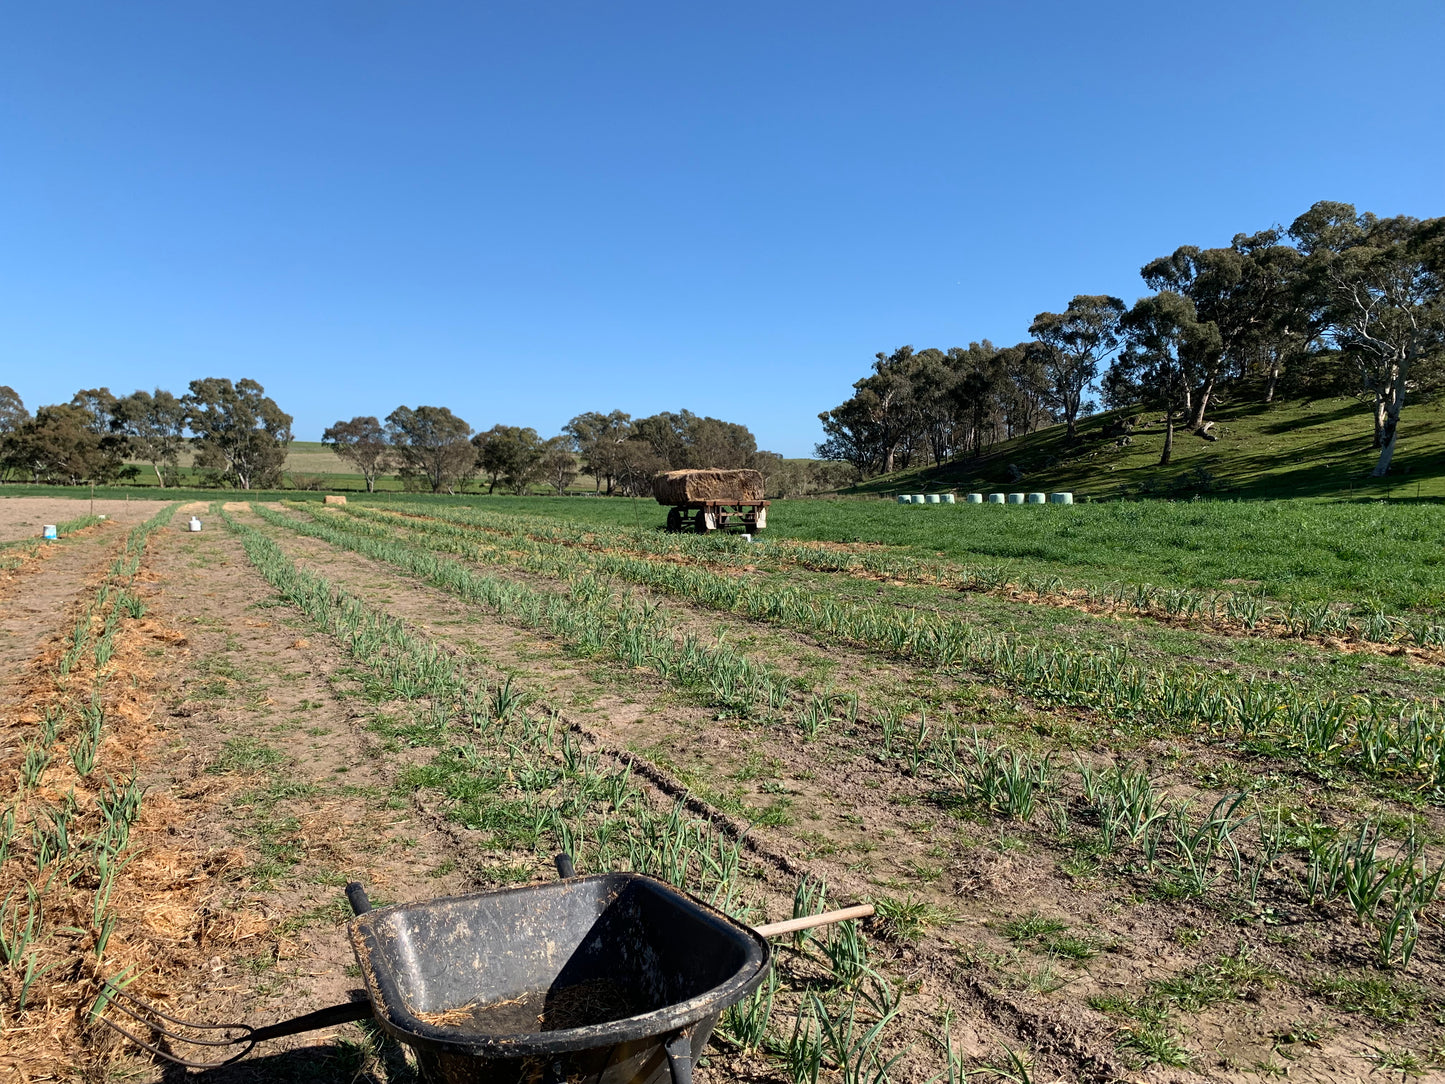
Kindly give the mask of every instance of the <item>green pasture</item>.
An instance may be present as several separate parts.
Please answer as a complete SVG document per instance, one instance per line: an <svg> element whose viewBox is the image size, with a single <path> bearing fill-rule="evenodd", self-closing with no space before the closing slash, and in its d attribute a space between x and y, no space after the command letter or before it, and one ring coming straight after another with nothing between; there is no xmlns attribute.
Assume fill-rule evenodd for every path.
<svg viewBox="0 0 1445 1084"><path fill-rule="evenodd" d="M868 480L854 491L881 494L939 491L1068 491L1093 498L1128 496L1224 496L1243 498L1445 496L1445 398L1408 402L1402 418L1399 441L1389 478L1370 478L1379 454L1373 447L1369 404L1345 395L1311 400L1222 403L1210 411L1213 441L1177 429L1171 465L1158 466L1165 431L1158 413L1134 409L1098 415L1081 421L1078 441L1069 442L1063 425L1054 426L993 446L982 457L904 471ZM1125 436L1116 427L1124 414L1135 418L1135 428Z"/></svg>
<svg viewBox="0 0 1445 1084"><path fill-rule="evenodd" d="M770 508L766 537L889 545L955 562L1005 564L1022 574L1059 576L1070 582L1143 582L1196 589L1255 590L1282 601L1328 599L1380 605L1394 612L1436 612L1445 605L1445 501L1119 501L1069 506L1033 505L899 505L890 500L776 500ZM656 502L614 499L493 497L486 507L609 525L659 529L665 514Z"/></svg>

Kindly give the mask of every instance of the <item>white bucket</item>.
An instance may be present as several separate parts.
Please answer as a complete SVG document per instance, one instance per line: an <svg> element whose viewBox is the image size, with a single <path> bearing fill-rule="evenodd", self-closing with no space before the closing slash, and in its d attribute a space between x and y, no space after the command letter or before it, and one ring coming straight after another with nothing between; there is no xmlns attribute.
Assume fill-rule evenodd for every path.
<svg viewBox="0 0 1445 1084"><path fill-rule="evenodd" d="M58 538L56 525L43 525L42 530L42 539L47 540L55 540Z"/></svg>
<svg viewBox="0 0 1445 1084"><path fill-rule="evenodd" d="M202 529L202 524L198 517L192 516L189 521L188 527L190 532L200 532Z"/></svg>
<svg viewBox="0 0 1445 1084"><path fill-rule="evenodd" d="M743 542L747 543L751 543L754 537L749 533L743 533L741 536Z"/></svg>

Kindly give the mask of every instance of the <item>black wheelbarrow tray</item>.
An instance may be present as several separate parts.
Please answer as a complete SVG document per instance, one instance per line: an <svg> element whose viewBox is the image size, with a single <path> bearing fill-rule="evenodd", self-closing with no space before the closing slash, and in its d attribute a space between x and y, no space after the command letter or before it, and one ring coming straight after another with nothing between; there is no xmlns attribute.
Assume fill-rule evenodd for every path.
<svg viewBox="0 0 1445 1084"><path fill-rule="evenodd" d="M723 1010L751 994L768 972L770 948L764 936L659 880L636 873L612 873L368 910L351 921L349 933L378 1024L396 1039L414 1049L424 1076L436 1084L554 1084L686 1084Z"/></svg>
<svg viewBox="0 0 1445 1084"><path fill-rule="evenodd" d="M754 992L769 970L768 938L874 914L868 904L748 928L664 882L633 872L576 877L568 855L556 856L561 881L373 909L361 884L353 882L345 889L356 916L347 928L366 986L366 996L265 1026L187 1021L168 1014L108 982L93 1011L101 1022L160 1058L201 1070L232 1064L261 1042L370 1018L397 1040L413 1048L425 1079L438 1084L686 1084L723 1010ZM111 1007L155 1037L151 1042L105 1014ZM219 1052L223 1060L197 1060L177 1053L177 1046Z"/></svg>

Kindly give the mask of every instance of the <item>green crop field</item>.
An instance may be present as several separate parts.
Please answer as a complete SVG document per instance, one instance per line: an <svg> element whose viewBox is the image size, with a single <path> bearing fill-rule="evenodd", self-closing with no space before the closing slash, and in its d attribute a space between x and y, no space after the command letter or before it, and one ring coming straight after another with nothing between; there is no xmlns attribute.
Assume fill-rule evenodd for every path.
<svg viewBox="0 0 1445 1084"><path fill-rule="evenodd" d="M1445 871L1445 643L1438 563L1424 560L1442 512L1433 502L1110 502L1069 507L903 506L881 499L778 501L760 538L663 533L661 506L640 499L377 496L325 507L317 494L208 494L201 499L105 501L105 522L50 496L0 500L0 515L62 520L59 542L9 547L0 585L17 611L53 614L7 662L28 728L0 818L8 833L6 936L23 937L25 999L72 1012L89 996L59 965L98 952L121 974L180 974L232 958L226 1014L243 1017L342 971L343 883L357 877L391 900L551 878L550 855L567 850L584 872L630 869L661 876L751 923L867 901L876 916L781 944L763 994L726 1015L707 1058L726 1078L796 1082L810 1064L892 1064L895 1080L1015 1078L1047 1064L1052 1078L1232 1079L1282 1066L1307 1079L1328 1079L1343 1056L1426 1066L1440 1034L1445 985L1439 890ZM339 1036L328 1058L380 1057ZM117 1054L117 1071L154 1080L144 1060ZM983 1037L971 1048L953 1045L962 1020ZM997 1020L1049 1020L1022 1032Z"/></svg>
<svg viewBox="0 0 1445 1084"><path fill-rule="evenodd" d="M1119 582L1206 591L1229 590L1258 594L1285 603L1343 599L1359 606L1438 615L1445 604L1445 503L1424 499L1334 501L1321 499L1260 501L1205 499L1181 501L1117 501L1077 505L898 505L890 499L851 498L773 501L766 537L887 546L924 560L939 558L953 564L989 565L1016 577L1056 576L1076 585ZM483 508L649 532L661 530L666 510L652 499L409 494L385 491L371 496L349 494L349 501ZM106 486L96 490L97 499L215 499L215 490L192 489L165 491ZM74 495L73 489L9 485L0 488L2 496ZM259 500L321 500L323 493L276 492L234 495Z"/></svg>
<svg viewBox="0 0 1445 1084"><path fill-rule="evenodd" d="M1252 590L1285 602L1340 598L1402 610L1438 612L1445 603L1445 504L1425 502L1226 501L1222 500L1119 502L1069 506L899 505L888 499L773 501L766 537L888 546L923 559L938 557L954 563L998 565L1020 576L1060 576L1072 583L1128 582L1207 590ZM651 532L661 529L665 511L652 500L553 498L427 498L439 505L471 506Z"/></svg>

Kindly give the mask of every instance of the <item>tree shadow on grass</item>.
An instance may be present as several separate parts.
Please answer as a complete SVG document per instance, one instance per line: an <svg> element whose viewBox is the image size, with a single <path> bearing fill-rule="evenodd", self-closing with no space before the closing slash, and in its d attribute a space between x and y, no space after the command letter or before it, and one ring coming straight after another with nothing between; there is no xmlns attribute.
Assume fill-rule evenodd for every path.
<svg viewBox="0 0 1445 1084"><path fill-rule="evenodd" d="M1265 421L1257 426L1256 433L1263 435L1278 435L1351 419L1359 421L1359 428L1369 440L1371 425L1368 404L1353 402L1329 411L1303 412L1283 417L1277 421ZM1250 417L1249 411L1241 411L1238 417Z"/></svg>

